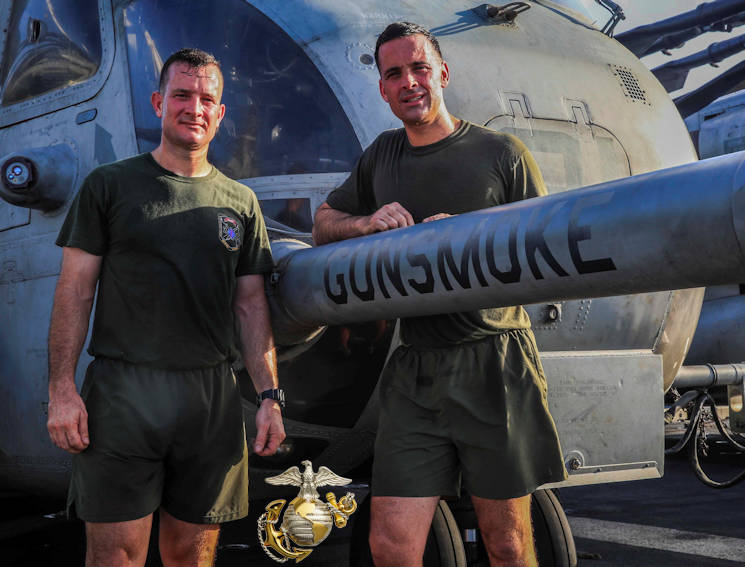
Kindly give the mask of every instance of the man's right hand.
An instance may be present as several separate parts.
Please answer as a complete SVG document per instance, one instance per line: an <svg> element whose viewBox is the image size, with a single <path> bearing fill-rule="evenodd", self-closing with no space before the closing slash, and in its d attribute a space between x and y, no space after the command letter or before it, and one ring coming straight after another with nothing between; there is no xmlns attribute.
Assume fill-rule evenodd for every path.
<svg viewBox="0 0 745 567"><path fill-rule="evenodd" d="M357 216L333 208L324 201L316 212L313 229L313 238L317 245L371 234L414 225L414 221L410 213L398 202L394 202L384 205L371 215L367 216Z"/></svg>
<svg viewBox="0 0 745 567"><path fill-rule="evenodd" d="M377 232L381 232L398 228L403 228L414 225L413 219L410 213L401 205L397 202L393 202L383 206L371 215L360 218L361 230L363 234L371 234Z"/></svg>
<svg viewBox="0 0 745 567"><path fill-rule="evenodd" d="M81 452L89 446L88 421L88 415L83 400L73 386L60 391L50 392L50 400L48 408L48 415L47 428L51 438L55 445L64 450L74 454Z"/></svg>

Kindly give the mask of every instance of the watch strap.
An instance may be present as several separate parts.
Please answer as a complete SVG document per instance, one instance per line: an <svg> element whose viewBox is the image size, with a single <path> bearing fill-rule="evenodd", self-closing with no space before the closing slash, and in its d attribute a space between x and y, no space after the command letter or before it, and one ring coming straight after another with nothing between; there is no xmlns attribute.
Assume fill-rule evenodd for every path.
<svg viewBox="0 0 745 567"><path fill-rule="evenodd" d="M256 400L257 406L260 406L264 399L270 399L274 400L278 402L283 411L285 407L285 394L283 390L279 388L265 390L258 394Z"/></svg>

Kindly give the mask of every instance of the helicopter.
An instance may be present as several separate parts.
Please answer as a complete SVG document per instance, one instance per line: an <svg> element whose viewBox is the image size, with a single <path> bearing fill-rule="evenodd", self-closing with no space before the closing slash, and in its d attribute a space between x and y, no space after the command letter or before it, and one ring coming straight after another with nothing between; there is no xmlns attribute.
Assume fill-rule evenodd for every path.
<svg viewBox="0 0 745 567"><path fill-rule="evenodd" d="M279 267L266 281L273 304L281 383L287 394L285 417L287 439L273 458L250 457L252 500L270 499L277 492L261 480L306 459L354 479L363 501L372 458L377 414L376 383L395 339L395 321L410 298L399 298L400 312L371 310L356 316L363 300L350 294L345 317L336 318L340 288L324 289L322 278L302 292L287 282L304 280L292 264L314 252L352 259L349 243L312 248L312 213L347 176L361 152L381 131L400 126L378 94L374 49L376 35L394 20L416 21L437 35L453 75L446 95L448 107L456 116L519 137L537 158L550 195L535 202L548 230L529 258L521 241L522 289L548 378L549 398L570 474L568 481L537 492L533 511L541 565L571 565L577 562L570 530L553 487L661 477L664 472L663 393L672 386L693 337L706 285L740 277L735 270L693 276L670 269L670 278L634 278L625 273L584 274L585 263L612 257L595 247L603 231L595 224L593 241L570 206L562 242L574 217L575 249L551 249L549 231L559 213L544 213L549 203L561 209L577 188L607 183L622 227L625 214L644 209L644 190L695 177L697 156L676 106L660 83L632 52L611 37L612 25L598 27L584 0L535 0L495 6L468 1L401 3L388 0L291 1L245 0L182 3L175 0L26 0L1 4L2 42L0 81L0 317L5 331L0 338L0 487L58 496L66 493L70 458L51 444L46 429L47 379L47 329L62 252L53 243L78 185L94 167L156 148L161 130L149 104L164 58L181 47L194 46L212 52L222 63L227 114L210 149L209 160L224 173L252 188L260 202ZM466 552L478 544L477 526L467 506L442 502L435 519L431 565L478 565ZM324 296L333 304L322 318L303 318L284 306ZM239 373L249 438L255 410L249 376ZM352 290L362 288L348 264L330 276ZM665 253L660 252L643 260L657 272L666 274ZM460 304L458 300L424 298L428 309ZM739 162L725 161L708 166L735 175ZM82 354L76 378L80 386L90 356ZM603 0L611 23L619 18L615 5ZM623 243L623 234L606 232L603 242ZM366 535L360 527L351 544L366 547ZM557 283L547 291L531 296L540 281ZM677 167L691 167L673 177L656 175ZM717 246L707 256L719 258L731 251ZM683 226L680 238L694 238L692 226ZM449 253L455 265L463 251L454 247ZM620 201L627 192L638 200Z"/></svg>

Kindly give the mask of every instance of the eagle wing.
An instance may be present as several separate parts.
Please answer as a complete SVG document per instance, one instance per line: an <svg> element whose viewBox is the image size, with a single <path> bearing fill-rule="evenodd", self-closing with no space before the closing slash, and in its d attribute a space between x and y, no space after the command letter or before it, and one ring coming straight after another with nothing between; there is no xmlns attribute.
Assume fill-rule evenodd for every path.
<svg viewBox="0 0 745 567"><path fill-rule="evenodd" d="M342 477L334 473L328 468L324 466L320 466L314 478L316 487L325 486L341 486L349 484L353 479Z"/></svg>
<svg viewBox="0 0 745 567"><path fill-rule="evenodd" d="M282 473L275 476L264 478L265 482L274 485L285 485L302 486L302 476L297 466L292 466Z"/></svg>

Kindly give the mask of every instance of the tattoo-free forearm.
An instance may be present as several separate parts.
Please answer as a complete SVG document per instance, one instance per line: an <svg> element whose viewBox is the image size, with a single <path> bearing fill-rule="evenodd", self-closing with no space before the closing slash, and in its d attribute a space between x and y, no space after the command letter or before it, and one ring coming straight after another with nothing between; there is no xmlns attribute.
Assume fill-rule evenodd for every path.
<svg viewBox="0 0 745 567"><path fill-rule="evenodd" d="M270 320L269 309L262 287L261 291L244 297L241 301L236 301L235 312L238 320L239 338L243 360L257 392L278 387L276 354Z"/></svg>
<svg viewBox="0 0 745 567"><path fill-rule="evenodd" d="M238 322L239 336L243 360L257 393L278 387L276 355L270 321L269 309L264 290L264 278L260 275L246 275L238 278L234 303L234 311ZM256 436L253 442L253 450L258 454L264 456L273 454L284 439L285 435L279 402L272 399L263 399L255 417Z"/></svg>
<svg viewBox="0 0 745 567"><path fill-rule="evenodd" d="M391 202L382 206L369 216L355 216L332 208L327 203L323 203L316 212L313 233L316 244L320 244L400 228L411 226L415 223L412 216L399 202Z"/></svg>
<svg viewBox="0 0 745 567"><path fill-rule="evenodd" d="M60 448L74 454L85 450L89 444L87 413L84 402L76 390L75 371L87 332L89 319L102 260L101 256L92 255L81 249L65 247L63 251L62 269L55 292L49 339L49 400L47 426L51 440Z"/></svg>
<svg viewBox="0 0 745 567"><path fill-rule="evenodd" d="M88 289L63 274L59 279L55 292L49 335L49 381L50 391L61 386L68 386L74 383L74 375L77 364L88 330L88 324L93 303L94 294Z"/></svg>
<svg viewBox="0 0 745 567"><path fill-rule="evenodd" d="M320 245L345 239L360 236L368 233L362 229L368 225L366 220L368 217L352 215L332 208L324 203L317 211L315 216L313 228L313 238L316 244Z"/></svg>

